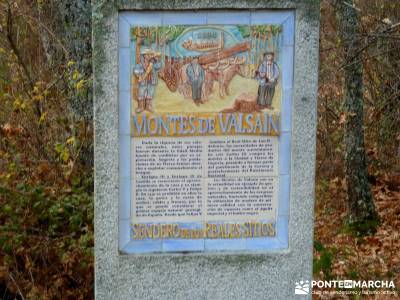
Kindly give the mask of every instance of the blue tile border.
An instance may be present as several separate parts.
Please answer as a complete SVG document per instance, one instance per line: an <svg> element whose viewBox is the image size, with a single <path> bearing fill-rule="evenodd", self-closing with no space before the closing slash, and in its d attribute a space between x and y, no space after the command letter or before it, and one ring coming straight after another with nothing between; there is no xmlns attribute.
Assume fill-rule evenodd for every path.
<svg viewBox="0 0 400 300"><path fill-rule="evenodd" d="M278 194L279 200L279 205L277 215L280 216L287 216L289 215L289 211L290 191L290 175L280 175L279 178L279 190Z"/></svg>
<svg viewBox="0 0 400 300"><path fill-rule="evenodd" d="M295 25L295 17L294 13L291 13L286 20L282 23L283 27L283 46L292 46L294 45Z"/></svg>
<svg viewBox="0 0 400 300"><path fill-rule="evenodd" d="M250 12L232 12L221 11L217 12L208 12L207 15L207 24L211 25L214 24L236 25L250 25ZM227 13L229 14L229 18L227 18Z"/></svg>
<svg viewBox="0 0 400 300"><path fill-rule="evenodd" d="M291 156L291 136L290 132L282 132L280 136L279 137L279 174L282 175L288 175L290 174Z"/></svg>
<svg viewBox="0 0 400 300"><path fill-rule="evenodd" d="M120 219L119 222L119 249L122 250L131 240L131 235L130 220L128 219Z"/></svg>
<svg viewBox="0 0 400 300"><path fill-rule="evenodd" d="M121 12L120 15L122 17L132 26L137 25L145 25L149 26L153 25L157 25L161 26L162 24L162 19L163 13L161 12L151 12L147 11L139 12L140 11L135 12L131 11L132 12Z"/></svg>
<svg viewBox="0 0 400 300"><path fill-rule="evenodd" d="M123 91L119 93L119 134L122 135L130 135L130 126L131 104L131 99L130 92Z"/></svg>
<svg viewBox="0 0 400 300"><path fill-rule="evenodd" d="M292 89L283 89L283 93L281 105L281 132L291 132L291 128L292 122L291 123L292 109L292 103L293 103L292 99L293 93Z"/></svg>
<svg viewBox="0 0 400 300"><path fill-rule="evenodd" d="M126 62L130 62L130 49L128 48L120 48L119 51L119 91L123 91L128 92L130 91L130 63L126 63Z"/></svg>
<svg viewBox="0 0 400 300"><path fill-rule="evenodd" d="M283 240L287 240L288 228L288 215L283 215L285 216L279 216L277 217L276 228L276 234L277 238L283 241Z"/></svg>
<svg viewBox="0 0 400 300"><path fill-rule="evenodd" d="M119 195L119 248L122 253L150 253L198 251L210 252L217 251L256 251L260 250L275 253L275 250L287 250L289 246L288 241L288 232L291 172L290 168L291 160L291 123L294 59L294 24L295 16L294 11L261 11L251 12L247 11L193 12L120 12L119 27L119 135L120 140L119 165L120 180ZM282 87L281 110L282 115L281 124L281 135L278 139L279 143L279 181L278 202L275 237L231 239L162 239L131 240L131 213L130 209L131 201L130 193L131 185L131 162L130 112L131 108L130 81L130 64L125 63L130 60L130 27L137 25L179 25L226 24L254 24L283 24L282 56L278 59L282 64ZM186 223L180 225L191 226L199 226L193 223Z"/></svg>
<svg viewBox="0 0 400 300"><path fill-rule="evenodd" d="M128 48L130 43L130 26L127 20L121 16L119 18L119 47L122 48Z"/></svg>
<svg viewBox="0 0 400 300"><path fill-rule="evenodd" d="M180 12L164 12L162 18L162 25L206 25L207 23L207 14L204 12L195 13L187 14Z"/></svg>
<svg viewBox="0 0 400 300"><path fill-rule="evenodd" d="M123 252L127 254L134 253L140 254L141 253L158 253L162 251L162 244L161 240L155 240L137 241L133 240L128 243L121 249L122 251Z"/></svg>
<svg viewBox="0 0 400 300"><path fill-rule="evenodd" d="M131 139L129 135L120 135L119 138L120 139L119 143L120 149L119 166L120 178L129 178L130 180L131 166L130 168L131 155L130 151L131 147L130 145L131 143Z"/></svg>
<svg viewBox="0 0 400 300"><path fill-rule="evenodd" d="M285 21L292 15L292 12L287 10L288 11L277 11L273 12L271 11L265 12L267 11L261 11L251 12L250 19L250 21L251 25L266 24L277 24L277 25L281 24Z"/></svg>
<svg viewBox="0 0 400 300"><path fill-rule="evenodd" d="M165 239L167 240L162 240L162 251L167 252L176 252L195 251L204 251L204 247L205 241L204 239Z"/></svg>
<svg viewBox="0 0 400 300"><path fill-rule="evenodd" d="M122 219L128 219L129 221L131 214L131 181L129 177L121 177L119 180L119 200L120 198L119 205L119 218Z"/></svg>
<svg viewBox="0 0 400 300"><path fill-rule="evenodd" d="M293 85L293 68L289 68L294 66L294 61L293 46L283 46L282 51L282 70L286 70L282 74L282 90L292 89Z"/></svg>

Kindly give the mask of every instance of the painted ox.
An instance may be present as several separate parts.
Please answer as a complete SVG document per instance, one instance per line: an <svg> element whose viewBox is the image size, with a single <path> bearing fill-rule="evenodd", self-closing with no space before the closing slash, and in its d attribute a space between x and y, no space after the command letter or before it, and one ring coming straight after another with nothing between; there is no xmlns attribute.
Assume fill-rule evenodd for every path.
<svg viewBox="0 0 400 300"><path fill-rule="evenodd" d="M236 58L223 59L212 64L204 65L203 67L205 70L205 81L203 85L202 92L202 97L203 101L208 101L209 97L212 92L213 87L215 80L219 85L219 93L221 98L225 97L228 93L228 88L229 84L235 75L245 76L245 65L244 67L245 58L240 58L236 57ZM188 77L186 71L189 64L184 64L178 72L178 91L186 98L191 98L191 88Z"/></svg>
<svg viewBox="0 0 400 300"><path fill-rule="evenodd" d="M229 85L234 76L238 74L239 75L245 77L246 73L244 62L245 62L245 58L240 58L236 57L218 61L215 63L205 66L206 71L205 88L207 94L211 93L214 81L217 81L219 85L219 93L221 98L223 98L227 95L229 95L228 88Z"/></svg>

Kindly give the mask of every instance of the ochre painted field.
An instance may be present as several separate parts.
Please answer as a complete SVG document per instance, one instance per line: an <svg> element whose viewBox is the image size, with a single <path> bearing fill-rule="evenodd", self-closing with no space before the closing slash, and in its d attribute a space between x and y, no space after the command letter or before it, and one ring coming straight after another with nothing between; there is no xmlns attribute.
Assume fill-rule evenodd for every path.
<svg viewBox="0 0 400 300"><path fill-rule="evenodd" d="M256 80L242 77L240 76L235 76L229 85L228 91L229 95L222 99L219 97L219 88L218 83L214 83L213 91L208 102L205 103L198 106L190 99L186 99L178 92L173 93L169 91L164 81L159 79L158 84L153 102L153 106L155 113L166 113L211 112L220 112L221 110L233 107L236 97L243 93L251 93L257 95L258 83ZM275 93L272 105L274 108L273 112L279 112L281 101L281 87L278 82ZM137 101L133 101L133 113L137 106Z"/></svg>

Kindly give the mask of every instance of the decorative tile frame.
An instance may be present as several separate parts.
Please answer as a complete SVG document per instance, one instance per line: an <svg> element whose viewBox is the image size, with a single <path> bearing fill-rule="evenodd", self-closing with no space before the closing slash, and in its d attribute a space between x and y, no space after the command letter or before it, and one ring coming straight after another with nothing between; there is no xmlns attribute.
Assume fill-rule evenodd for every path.
<svg viewBox="0 0 400 300"><path fill-rule="evenodd" d="M199 12L188 11L182 12L164 12L160 11L144 12L123 12L119 13L118 32L119 74L118 79L119 101L119 182L120 186L119 201L119 251L126 254L163 252L161 253L196 251L206 252L225 251L231 252L238 251L281 253L288 250L289 244L289 238L288 234L289 226L290 187L291 177L291 123L293 87L295 15L293 11L283 10L250 12L246 11L210 12L205 11ZM130 35L130 28L135 25L150 26L183 25L206 25L209 24L215 25L234 24L254 25L259 24L274 24L283 26L283 40L280 58L282 73L281 119L281 133L278 139L279 175L278 205L276 215L276 233L275 237L227 239L157 239L131 240L131 220L130 209L131 201L130 192L132 180L131 175L131 142L130 129L131 107L131 95L130 74L131 62ZM201 223L180 223L181 227L199 228Z"/></svg>

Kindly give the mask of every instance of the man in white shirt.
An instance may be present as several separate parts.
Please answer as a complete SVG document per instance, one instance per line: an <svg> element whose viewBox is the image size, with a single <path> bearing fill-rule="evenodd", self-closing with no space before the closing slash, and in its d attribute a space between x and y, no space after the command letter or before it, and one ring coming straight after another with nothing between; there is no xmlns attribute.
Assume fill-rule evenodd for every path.
<svg viewBox="0 0 400 300"><path fill-rule="evenodd" d="M271 106L273 98L275 92L275 88L279 77L279 68L274 60L274 52L265 52L263 61L258 68L256 72L256 78L259 83L257 102L260 108L272 108Z"/></svg>

